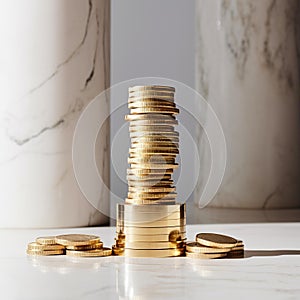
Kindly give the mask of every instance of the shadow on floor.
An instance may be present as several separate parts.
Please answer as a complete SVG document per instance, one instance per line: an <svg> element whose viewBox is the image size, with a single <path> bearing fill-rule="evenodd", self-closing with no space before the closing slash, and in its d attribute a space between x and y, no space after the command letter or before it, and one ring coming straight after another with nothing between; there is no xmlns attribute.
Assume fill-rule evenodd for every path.
<svg viewBox="0 0 300 300"><path fill-rule="evenodd" d="M260 256L272 256L291 255L300 255L300 250L245 250L244 253L244 257L246 258Z"/></svg>

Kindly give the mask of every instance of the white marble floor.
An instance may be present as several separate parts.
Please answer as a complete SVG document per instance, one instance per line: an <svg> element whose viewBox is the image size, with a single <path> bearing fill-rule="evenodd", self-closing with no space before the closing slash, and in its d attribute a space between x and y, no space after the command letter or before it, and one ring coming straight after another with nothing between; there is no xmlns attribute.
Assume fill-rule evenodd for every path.
<svg viewBox="0 0 300 300"><path fill-rule="evenodd" d="M225 224L187 225L188 239L193 239L196 232L205 231L219 232L235 236L244 240L246 248L245 259L193 260L185 257L161 259L131 259L119 257L71 259L65 256L55 257L27 257L25 253L26 244L37 236L70 232L78 232L99 234L106 245L112 245L114 237L115 227L42 230L0 230L0 281L1 299L153 299L216 299L220 297L224 299L299 299L300 293L300 241L299 237L300 223L259 223L255 224Z"/></svg>

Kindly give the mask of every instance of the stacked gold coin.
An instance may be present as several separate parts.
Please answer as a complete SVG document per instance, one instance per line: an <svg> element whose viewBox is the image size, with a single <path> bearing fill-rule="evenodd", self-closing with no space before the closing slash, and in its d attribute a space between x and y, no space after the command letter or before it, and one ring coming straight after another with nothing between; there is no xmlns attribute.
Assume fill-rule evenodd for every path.
<svg viewBox="0 0 300 300"><path fill-rule="evenodd" d="M129 93L128 106L130 110L130 114L125 117L130 123L129 128L131 141L131 145L128 162L131 165L127 172L128 188L128 196L125 203L132 204L175 204L176 191L171 176L173 172L178 166L175 160L178 153L179 133L175 131L175 127L178 123L175 117L179 112L174 101L175 88L167 86L136 86L129 88Z"/></svg>
<svg viewBox="0 0 300 300"><path fill-rule="evenodd" d="M176 189L173 183L172 173L179 165L175 162L178 152L179 135L175 128L178 123L175 117L179 112L174 101L175 88L167 86L136 86L129 88L128 106L131 113L125 117L130 123L129 127L131 142L128 161L131 167L127 170L128 190L128 196L124 204L119 204L117 210L117 234L116 243L113 247L113 252L117 255L140 257L157 257L180 256L185 252L185 205L176 204Z"/></svg>
<svg viewBox="0 0 300 300"><path fill-rule="evenodd" d="M132 257L160 257L179 256L185 253L186 228L185 204L163 205L165 204L153 205L142 205L118 204L117 211L117 236L115 245L112 247L114 254Z"/></svg>
<svg viewBox="0 0 300 300"><path fill-rule="evenodd" d="M244 246L243 241L234 238L229 236L219 234L211 233L200 233L196 235L196 242L186 242L186 257L197 258L209 259L222 258L224 257L229 258L240 258L244 257Z"/></svg>
<svg viewBox="0 0 300 300"><path fill-rule="evenodd" d="M29 243L27 249L27 255L40 255L44 256L49 255L60 255L65 254L69 256L82 257L93 257L108 256L112 254L112 249L103 247L103 243L98 236L81 234L67 234L65 235L54 236L44 237L38 237L35 242Z"/></svg>

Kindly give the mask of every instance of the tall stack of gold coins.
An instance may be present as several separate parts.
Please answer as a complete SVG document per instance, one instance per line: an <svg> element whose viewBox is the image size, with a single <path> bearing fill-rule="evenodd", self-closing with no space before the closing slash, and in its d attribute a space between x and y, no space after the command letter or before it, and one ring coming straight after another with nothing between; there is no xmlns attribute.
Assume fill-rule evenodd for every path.
<svg viewBox="0 0 300 300"><path fill-rule="evenodd" d="M180 112L174 101L175 88L167 86L137 86L129 88L128 106L131 114L126 116L126 120L130 122L129 128L131 141L128 163L131 165L127 172L128 188L128 194L125 204L119 204L117 208L117 238L113 250L116 255L120 255L136 257L165 257L182 255L185 251L185 227L186 223L185 204L176 204L176 193L171 174L178 165L175 161L178 153L179 135L174 127L178 124L175 116Z"/></svg>

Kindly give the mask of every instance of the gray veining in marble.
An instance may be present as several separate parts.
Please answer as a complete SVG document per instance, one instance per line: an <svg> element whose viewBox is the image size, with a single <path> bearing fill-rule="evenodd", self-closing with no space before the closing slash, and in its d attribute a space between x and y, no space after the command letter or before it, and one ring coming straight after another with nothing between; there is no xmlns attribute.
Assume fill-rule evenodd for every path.
<svg viewBox="0 0 300 300"><path fill-rule="evenodd" d="M197 58L197 90L205 97L215 110L223 127L228 149L227 167L222 186L210 205L218 207L263 208L299 207L300 179L300 84L299 35L300 3L296 0L263 0L259 1L241 0L198 0L197 5ZM200 182L195 194L195 202L199 199L208 176L210 156L207 140L200 128L197 136L200 146L202 167Z"/></svg>

